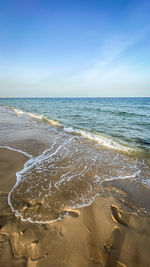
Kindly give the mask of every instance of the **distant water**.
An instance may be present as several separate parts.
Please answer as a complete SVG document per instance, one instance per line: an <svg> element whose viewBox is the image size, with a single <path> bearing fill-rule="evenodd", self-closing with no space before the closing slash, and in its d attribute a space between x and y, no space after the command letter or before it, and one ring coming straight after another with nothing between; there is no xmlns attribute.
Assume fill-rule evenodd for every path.
<svg viewBox="0 0 150 267"><path fill-rule="evenodd" d="M0 139L0 145L23 153L30 158L25 164L23 170L17 172L17 182L10 192L8 200L13 211L25 220L40 222L53 221L61 218L67 209L89 205L92 203L97 195L106 193L114 190L111 184L115 180L122 180L126 179L135 182L138 186L142 184L149 190L150 184L150 98L71 98L18 98L14 99L0 99L0 128L1 132ZM40 139L46 145L43 152L35 153L38 148L39 150ZM30 138L37 143L28 151ZM139 210L139 205L134 204L134 209ZM25 140L24 136L31 137ZM17 138L24 141L17 141ZM114 191L116 196L117 190Z"/></svg>
<svg viewBox="0 0 150 267"><path fill-rule="evenodd" d="M105 146L116 149L130 152L132 148L141 151L150 152L150 98L24 98L12 98L5 99L0 99L0 105L7 105L15 108L16 113L21 114L22 111L30 113L30 116L44 120L55 125L62 126L66 131L82 135L84 137L100 143Z"/></svg>

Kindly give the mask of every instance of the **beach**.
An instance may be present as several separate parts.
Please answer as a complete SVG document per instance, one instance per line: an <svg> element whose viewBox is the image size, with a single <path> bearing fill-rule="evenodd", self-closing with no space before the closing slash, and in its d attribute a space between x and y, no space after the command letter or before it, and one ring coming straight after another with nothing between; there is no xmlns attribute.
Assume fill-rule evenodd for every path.
<svg viewBox="0 0 150 267"><path fill-rule="evenodd" d="M0 267L150 267L150 52L150 1L101 1L79 0L37 1L9 1L0 1L0 165Z"/></svg>
<svg viewBox="0 0 150 267"><path fill-rule="evenodd" d="M127 156L117 151L108 149L108 147L98 147L89 140L84 140L69 133L62 133L62 128L41 122L28 116L23 117L17 114L11 109L7 107L1 107L0 162L0 266L62 266L66 267L95 266L149 266L150 234L150 219L149 212L150 208L149 186L145 183L137 182L139 176L145 177L148 173L149 161L147 156L147 165L139 170L141 161L136 158ZM85 163L90 166L85 168ZM115 160L115 166L111 165Z"/></svg>
<svg viewBox="0 0 150 267"><path fill-rule="evenodd" d="M21 221L20 217L16 217L8 205L8 193L16 181L16 171L23 167L26 157L16 152L5 149L0 149L1 178L0 182L1 186L0 199L1 197L0 206L0 266L92 266L149 266L150 230L149 226L150 218L138 215L130 212L126 212L120 202L116 200L114 196L101 197L97 197L95 201L90 206L78 209L68 211L67 215L59 221L51 223L33 223Z"/></svg>

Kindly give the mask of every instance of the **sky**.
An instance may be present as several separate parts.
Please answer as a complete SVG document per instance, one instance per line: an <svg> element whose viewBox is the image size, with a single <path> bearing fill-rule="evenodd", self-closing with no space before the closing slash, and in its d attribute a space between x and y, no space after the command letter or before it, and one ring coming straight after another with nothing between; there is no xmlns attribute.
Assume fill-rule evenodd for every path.
<svg viewBox="0 0 150 267"><path fill-rule="evenodd" d="M111 97L150 96L150 1L126 0L53 0L49 0L0 0L0 97Z"/></svg>

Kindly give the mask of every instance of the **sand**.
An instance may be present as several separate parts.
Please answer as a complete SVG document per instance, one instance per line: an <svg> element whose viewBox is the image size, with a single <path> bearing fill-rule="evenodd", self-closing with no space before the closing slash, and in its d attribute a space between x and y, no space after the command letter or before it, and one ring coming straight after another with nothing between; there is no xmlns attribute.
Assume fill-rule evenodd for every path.
<svg viewBox="0 0 150 267"><path fill-rule="evenodd" d="M27 159L23 154L6 149L0 147L0 266L4 267L15 266L26 266L55 267L59 266L66 267L111 266L121 267L128 266L138 266L145 267L150 266L150 260L149 256L150 248L150 220L148 216L135 214L124 209L124 205L111 194L104 197L97 197L90 206L74 210L70 210L66 211L66 216L59 221L47 224L24 222L12 212L8 204L8 194L12 188L16 181L16 172L22 169L24 164ZM122 191L120 184L120 194L125 196L129 203L133 202L129 197L133 193L130 185L129 195L127 198L127 185L125 191ZM142 189L140 189L140 196L142 196Z"/></svg>

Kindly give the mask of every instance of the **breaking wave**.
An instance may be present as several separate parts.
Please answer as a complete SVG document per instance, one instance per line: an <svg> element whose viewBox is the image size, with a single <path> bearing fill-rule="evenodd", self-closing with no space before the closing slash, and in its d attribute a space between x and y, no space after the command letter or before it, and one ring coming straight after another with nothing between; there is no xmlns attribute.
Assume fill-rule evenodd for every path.
<svg viewBox="0 0 150 267"><path fill-rule="evenodd" d="M129 155L133 155L136 153L141 152L135 148L132 147L127 145L127 144L120 141L112 137L99 132L94 132L94 133L87 130L76 128L78 127L73 127L62 125L59 121L52 119L46 117L40 114L36 114L24 111L14 107L11 107L11 108L16 114L20 116L22 115L26 115L40 121L48 123L54 126L57 126L63 128L64 131L71 134L81 135L83 138L88 139L97 143L102 146L106 147L110 149L116 150Z"/></svg>

